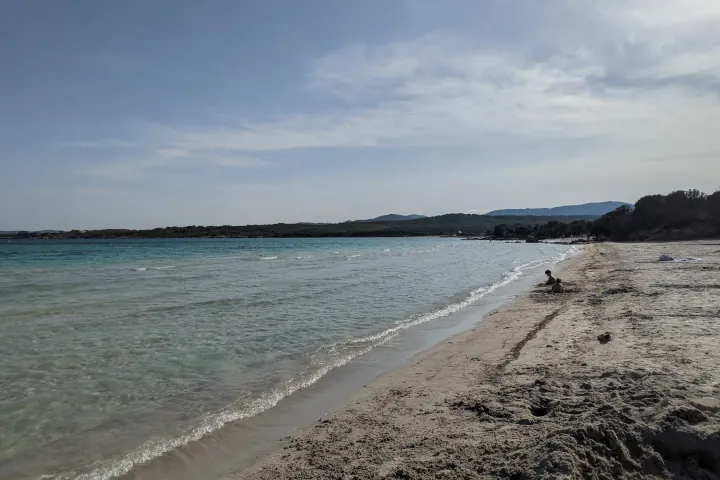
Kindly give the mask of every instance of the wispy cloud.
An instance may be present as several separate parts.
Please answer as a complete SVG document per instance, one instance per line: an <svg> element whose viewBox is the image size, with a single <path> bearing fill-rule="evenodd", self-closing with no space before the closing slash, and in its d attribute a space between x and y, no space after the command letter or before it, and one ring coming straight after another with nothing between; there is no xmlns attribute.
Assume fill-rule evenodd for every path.
<svg viewBox="0 0 720 480"><path fill-rule="evenodd" d="M258 159L253 157L241 156L237 156L233 157L218 157L212 162L216 165L226 167L267 167L272 165L272 163L267 161Z"/></svg>
<svg viewBox="0 0 720 480"><path fill-rule="evenodd" d="M178 167L213 168L262 168L272 166L271 162L245 155L234 153L223 155L216 153L199 152L190 150L175 148L161 148L145 156L129 157L119 161L93 164L84 168L84 173L91 176L107 178L108 179L129 181L146 179L152 174L158 174Z"/></svg>
<svg viewBox="0 0 720 480"><path fill-rule="evenodd" d="M133 142L112 138L103 138L105 139L89 140L81 140L62 142L58 146L62 148L96 149L117 149L132 148L137 146L137 144Z"/></svg>
<svg viewBox="0 0 720 480"><path fill-rule="evenodd" d="M158 125L150 132L153 144L146 159L137 164L150 168L182 162L255 167L265 163L253 156L265 152L316 148L460 146L479 147L490 139L505 138L509 145L523 140L592 141L598 146L645 144L653 138L656 150L684 152L720 146L711 131L720 119L720 4L714 0L691 0L684 4L669 0L614 0L590 2L581 11L568 0L548 0L543 7L567 13L557 25L543 25L515 43L493 44L468 33L435 33L404 41L376 45L363 43L332 52L314 62L307 77L308 86L335 99L335 106L320 113L291 113L269 120L240 120L220 125ZM115 141L76 142L78 147L112 146ZM545 45L540 55L535 44ZM117 149L127 142L117 141ZM647 154L656 154L651 146Z"/></svg>

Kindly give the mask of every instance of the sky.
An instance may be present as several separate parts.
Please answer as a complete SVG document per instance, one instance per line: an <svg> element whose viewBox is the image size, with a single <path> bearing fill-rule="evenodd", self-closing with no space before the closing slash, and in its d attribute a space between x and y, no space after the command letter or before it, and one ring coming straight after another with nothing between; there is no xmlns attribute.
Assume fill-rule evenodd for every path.
<svg viewBox="0 0 720 480"><path fill-rule="evenodd" d="M6 0L0 8L0 230L143 228L163 226L345 221L391 213L480 213L499 208L541 207L609 200L634 201L644 195L693 188L713 193L720 185L720 3L716 0L212 0L64 0Z"/></svg>

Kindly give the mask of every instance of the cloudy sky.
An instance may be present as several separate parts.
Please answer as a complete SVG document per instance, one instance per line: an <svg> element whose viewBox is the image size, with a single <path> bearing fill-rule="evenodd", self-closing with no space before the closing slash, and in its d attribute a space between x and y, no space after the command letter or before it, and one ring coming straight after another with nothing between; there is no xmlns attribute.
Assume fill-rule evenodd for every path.
<svg viewBox="0 0 720 480"><path fill-rule="evenodd" d="M484 212L495 208L539 207L607 200L633 201L645 194L690 188L712 191L720 187L720 2L716 0L245 0L15 1L0 4L0 230L16 229L134 227L345 220L392 213Z"/></svg>

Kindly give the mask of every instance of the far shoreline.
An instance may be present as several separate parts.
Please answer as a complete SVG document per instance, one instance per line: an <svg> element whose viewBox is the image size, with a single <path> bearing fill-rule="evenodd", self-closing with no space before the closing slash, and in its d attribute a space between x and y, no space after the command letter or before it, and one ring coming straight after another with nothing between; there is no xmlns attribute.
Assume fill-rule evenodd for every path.
<svg viewBox="0 0 720 480"><path fill-rule="evenodd" d="M535 241L527 241L527 238L518 237L500 238L480 238L473 236L442 234L432 235L346 235L306 236L299 235L277 236L211 236L169 237L133 236L105 237L28 237L0 236L0 240L5 240L27 242L54 241L111 240L217 240L242 239L338 239L342 238L355 239L378 239L401 238L454 238L466 241L492 241L510 243L530 243L572 245L578 245L604 242L607 240L593 240L557 238L542 239Z"/></svg>

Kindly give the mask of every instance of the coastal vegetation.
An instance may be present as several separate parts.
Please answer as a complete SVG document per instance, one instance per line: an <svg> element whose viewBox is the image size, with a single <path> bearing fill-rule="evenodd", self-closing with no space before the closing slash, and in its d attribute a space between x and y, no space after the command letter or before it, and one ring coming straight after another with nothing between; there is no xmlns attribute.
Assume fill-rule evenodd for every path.
<svg viewBox="0 0 720 480"><path fill-rule="evenodd" d="M720 190L709 195L696 189L675 191L667 195L653 195L642 197L633 207L621 207L601 217L592 223L592 233L597 236L617 240L641 241L646 240L675 240L720 237Z"/></svg>
<svg viewBox="0 0 720 480"><path fill-rule="evenodd" d="M720 190L710 195L696 189L675 191L667 195L654 195L646 196L637 201L635 205L623 205L593 221L578 220L567 222L550 221L544 224L529 225L519 224L498 224L491 233L493 238L519 239L535 238L539 240L551 238L582 237L623 241L678 240L720 237Z"/></svg>
<svg viewBox="0 0 720 480"><path fill-rule="evenodd" d="M141 230L119 229L91 230L77 230L49 233L17 232L14 238L77 239L119 238L272 238L295 237L387 237L451 235L456 236L481 236L504 222L532 226L550 222L562 223L569 221L592 219L594 217L498 217L470 214L447 214L445 215L409 220L387 221L352 221L334 224L326 223L309 223L233 226L229 225L217 226L200 226L170 227Z"/></svg>
<svg viewBox="0 0 720 480"><path fill-rule="evenodd" d="M633 205L624 205L600 217L592 216L496 216L459 213L412 219L361 221L351 221L340 223L309 223L235 226L176 226L143 230L119 229L24 232L6 234L3 238L30 239L177 238L273 238L296 237L392 237L415 236L453 236L532 241L553 238L590 238L624 241L661 240L673 240L720 237L720 190L710 195L694 189L676 191L666 195L652 195L643 197Z"/></svg>

